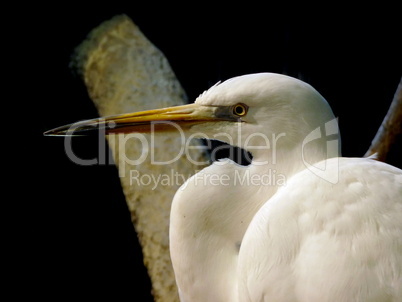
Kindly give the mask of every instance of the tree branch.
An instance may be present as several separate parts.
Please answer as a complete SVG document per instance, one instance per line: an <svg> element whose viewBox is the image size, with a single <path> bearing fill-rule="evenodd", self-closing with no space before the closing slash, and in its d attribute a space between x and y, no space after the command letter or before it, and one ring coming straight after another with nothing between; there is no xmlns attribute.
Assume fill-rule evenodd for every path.
<svg viewBox="0 0 402 302"><path fill-rule="evenodd" d="M396 140L398 136L402 133L402 77L400 82L395 93L393 100L387 113L372 142L369 148L364 157L366 157L374 155L376 159L385 162L390 149Z"/></svg>

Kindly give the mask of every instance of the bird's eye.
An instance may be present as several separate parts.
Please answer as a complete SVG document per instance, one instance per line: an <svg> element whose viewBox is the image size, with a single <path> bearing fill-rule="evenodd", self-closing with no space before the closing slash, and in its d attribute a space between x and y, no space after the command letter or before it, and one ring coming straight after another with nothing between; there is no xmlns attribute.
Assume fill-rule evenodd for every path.
<svg viewBox="0 0 402 302"><path fill-rule="evenodd" d="M245 116L247 114L248 106L244 104L240 103L235 105L234 104L232 111L234 115L241 116Z"/></svg>

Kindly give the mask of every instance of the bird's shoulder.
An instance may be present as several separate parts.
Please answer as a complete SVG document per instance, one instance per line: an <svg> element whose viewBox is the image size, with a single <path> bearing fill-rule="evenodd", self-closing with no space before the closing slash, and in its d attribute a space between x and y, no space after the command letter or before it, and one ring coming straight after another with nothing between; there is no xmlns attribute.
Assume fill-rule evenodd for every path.
<svg viewBox="0 0 402 302"><path fill-rule="evenodd" d="M294 221L299 229L307 228L310 232L312 227L316 231L328 231L338 233L343 229L346 233L357 232L359 223L362 227L368 224L382 223L384 225L395 223L389 217L397 215L399 227L402 232L402 170L382 162L365 158L334 158L325 161L321 166L330 174L337 174L336 181L332 177L330 181L306 168L289 179L284 186L280 188L276 194L268 200L255 216L254 220L262 220L269 226L282 223L283 217L288 217L283 222Z"/></svg>
<svg viewBox="0 0 402 302"><path fill-rule="evenodd" d="M383 207L385 202L390 200L394 203L400 204L402 199L396 197L401 196L402 188L402 170L385 163L376 160L365 158L333 158L321 162L317 164L324 173L317 173L313 170L309 169L305 169L290 178L286 185L279 190L277 196L274 196L273 200L277 198L293 199L299 200L301 205L306 202L305 207L309 209L309 202L315 208L319 208L327 204L334 203L344 206L350 204L361 202L381 203Z"/></svg>

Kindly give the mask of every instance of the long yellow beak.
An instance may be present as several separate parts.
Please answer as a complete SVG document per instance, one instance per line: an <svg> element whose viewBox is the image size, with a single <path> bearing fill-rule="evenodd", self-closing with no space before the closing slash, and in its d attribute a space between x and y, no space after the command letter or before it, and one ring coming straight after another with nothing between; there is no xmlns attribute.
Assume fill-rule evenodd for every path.
<svg viewBox="0 0 402 302"><path fill-rule="evenodd" d="M167 131L175 129L168 124L171 123L176 123L184 130L192 125L206 122L231 121L239 121L238 117L230 114L229 107L203 106L196 104L190 104L188 105L178 106L139 112L117 115L113 116L82 121L53 129L45 132L44 135L63 136L80 135L84 135L103 130L107 134L138 132L146 133L152 131Z"/></svg>

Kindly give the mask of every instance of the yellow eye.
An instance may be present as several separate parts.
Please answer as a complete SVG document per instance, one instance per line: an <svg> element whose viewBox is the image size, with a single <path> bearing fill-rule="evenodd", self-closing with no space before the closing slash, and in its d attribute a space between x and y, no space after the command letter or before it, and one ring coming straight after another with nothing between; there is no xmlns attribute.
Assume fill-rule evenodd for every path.
<svg viewBox="0 0 402 302"><path fill-rule="evenodd" d="M235 105L234 104L232 111L234 115L241 116L245 116L247 114L248 106L244 104L240 103Z"/></svg>

